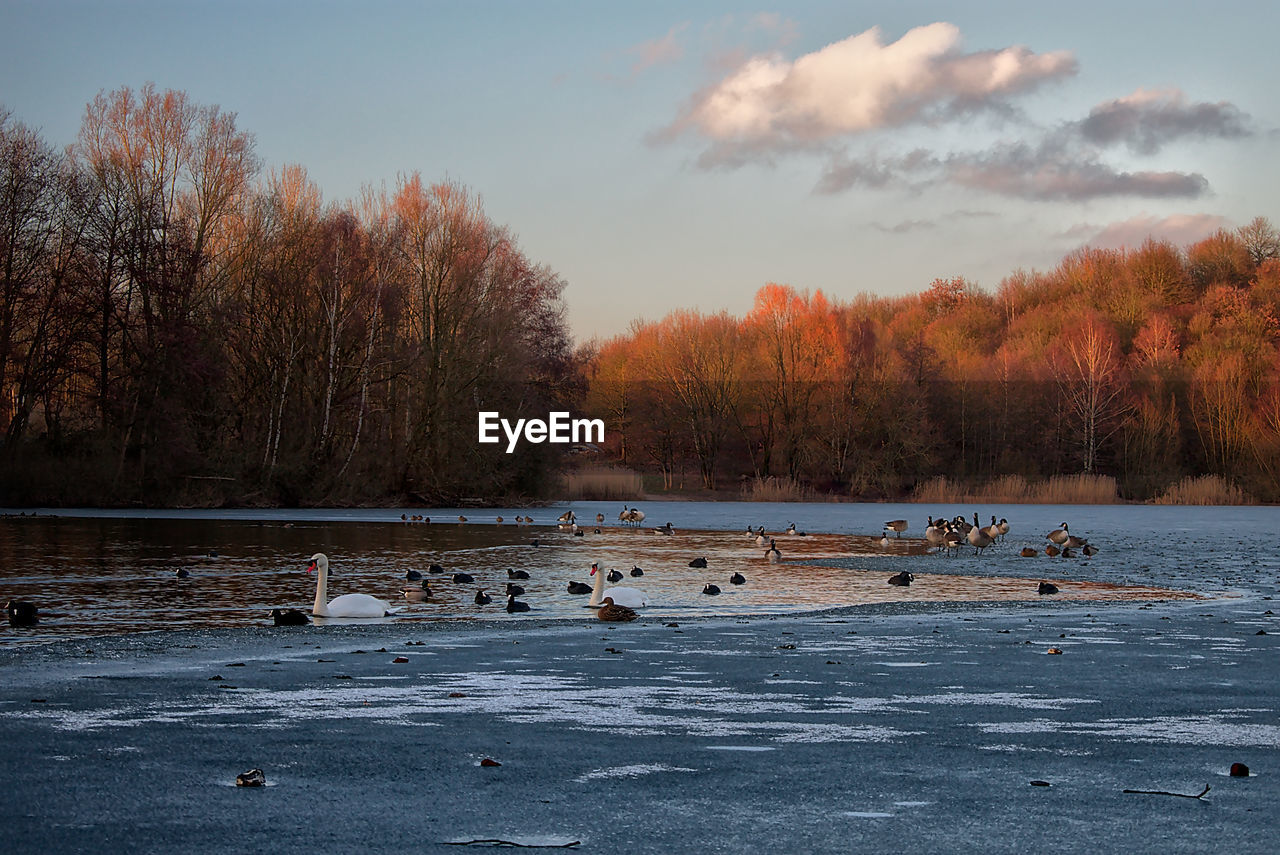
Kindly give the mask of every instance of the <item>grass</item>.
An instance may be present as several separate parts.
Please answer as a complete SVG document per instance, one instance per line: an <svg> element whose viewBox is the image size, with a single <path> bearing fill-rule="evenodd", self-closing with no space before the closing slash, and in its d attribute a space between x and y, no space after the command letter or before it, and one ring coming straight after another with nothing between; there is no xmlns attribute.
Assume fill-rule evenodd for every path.
<svg viewBox="0 0 1280 855"><path fill-rule="evenodd" d="M951 482L944 476L938 476L917 486L910 500L921 503L989 503L1022 504L1109 504L1118 502L1117 481L1109 476L1080 474L1065 476L1055 476L1043 481L1030 482L1018 475L1003 476L976 487L960 482Z"/></svg>
<svg viewBox="0 0 1280 855"><path fill-rule="evenodd" d="M813 491L805 487L799 482L789 477L777 477L772 476L764 478L754 478L744 482L741 492L743 500L762 502L797 502L808 501L813 498Z"/></svg>
<svg viewBox="0 0 1280 855"><path fill-rule="evenodd" d="M1252 504L1253 500L1245 491L1218 475L1205 475L1196 477L1187 477L1167 488L1164 493L1152 500L1152 504L1165 505L1241 505Z"/></svg>
<svg viewBox="0 0 1280 855"><path fill-rule="evenodd" d="M619 467L591 467L568 473L565 477L565 498L569 500L634 500L643 498L644 493L642 476L634 471Z"/></svg>

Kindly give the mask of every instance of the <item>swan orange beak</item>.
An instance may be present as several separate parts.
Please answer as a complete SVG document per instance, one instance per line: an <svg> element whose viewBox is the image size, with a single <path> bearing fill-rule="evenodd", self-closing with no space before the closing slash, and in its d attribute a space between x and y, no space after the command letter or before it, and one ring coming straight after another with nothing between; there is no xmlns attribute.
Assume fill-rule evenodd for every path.
<svg viewBox="0 0 1280 855"><path fill-rule="evenodd" d="M315 560L309 563L306 569L307 574L315 571L317 566Z"/></svg>
<svg viewBox="0 0 1280 855"><path fill-rule="evenodd" d="M591 569L589 575L595 575L597 571L597 565L598 564L594 563L591 565Z"/></svg>

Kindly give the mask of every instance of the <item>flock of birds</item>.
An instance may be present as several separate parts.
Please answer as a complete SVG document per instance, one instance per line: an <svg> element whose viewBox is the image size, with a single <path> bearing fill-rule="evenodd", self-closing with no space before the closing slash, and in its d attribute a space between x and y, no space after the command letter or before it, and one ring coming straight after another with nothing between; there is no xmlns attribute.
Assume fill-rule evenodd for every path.
<svg viewBox="0 0 1280 855"><path fill-rule="evenodd" d="M383 618L398 611L386 600L359 592L328 599L329 562L325 553L314 554L306 569L317 574L315 598L309 615L298 609L273 609L270 614L276 626L308 625L310 617L337 618ZM638 609L648 606L646 594L638 588L615 585L624 578L619 570L602 571L597 562L591 564L589 575L594 584L570 580L565 588L570 595L591 595L588 604L602 621L621 622L635 620ZM971 525L962 515L950 519L929 517L924 532L925 543L935 553L957 554L967 543L977 555L1005 540L1011 528L1008 520L991 515L991 524L982 526L975 511ZM475 584L475 578L466 572L447 573L441 565L432 563L426 572L407 570L402 594L409 603L425 603L435 595L430 586L433 581L464 585ZM1089 558L1099 550L1087 539L1071 533L1067 521L1045 535L1044 554L1069 558L1079 553ZM507 613L528 612L529 603L516 599L527 591L519 582L530 579L529 571L509 568L504 593ZM34 626L39 621L39 609L29 601L11 600L4 605L9 625L17 627ZM748 527L745 533L757 547L765 547L763 557L769 564L782 561L776 538L766 533L764 526ZM881 546L888 547L890 531L900 539L910 526L904 518L884 522ZM640 509L624 506L617 519L622 526L639 527L646 516ZM557 519L558 530L581 536L583 532L573 511L567 511ZM908 587L916 578L910 571L901 571L888 578L889 585ZM477 588L473 602L483 607L494 600L485 588ZM671 522L653 529L653 533L672 537L676 530ZM708 581L701 592L711 597L722 593L720 586ZM701 570L709 567L705 556L689 560L688 567ZM1049 582L1039 583L1038 594L1055 594L1060 590ZM730 585L745 585L747 579L736 571L728 579ZM1041 551L1027 545L1018 554L1034 558ZM404 522L431 522L428 517L401 515ZM785 531L785 535L805 536L792 522ZM644 571L637 565L629 573L634 578L643 577ZM532 517L516 516L516 524L533 523ZM597 534L605 520L603 514L596 514ZM183 567L174 574L182 579L190 575ZM461 514L457 520L467 522Z"/></svg>

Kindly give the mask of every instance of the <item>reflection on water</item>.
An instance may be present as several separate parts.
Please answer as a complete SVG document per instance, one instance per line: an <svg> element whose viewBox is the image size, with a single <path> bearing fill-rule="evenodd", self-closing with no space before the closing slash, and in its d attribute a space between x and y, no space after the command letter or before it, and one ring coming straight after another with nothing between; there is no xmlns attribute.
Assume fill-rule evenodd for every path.
<svg viewBox="0 0 1280 855"><path fill-rule="evenodd" d="M398 621L492 617L530 619L589 615L586 596L567 593L570 580L591 583L590 563L623 573L621 585L643 589L650 603L645 616L673 619L681 616L766 614L855 604L912 601L1037 600L1037 578L1013 578L1033 565L1008 564L1011 575L951 575L947 560L925 555L919 539L839 534L776 537L782 560L772 565L754 539L740 532L678 530L671 536L611 525L588 526L580 538L547 526L427 524L195 519L41 517L0 520L0 599L30 599L42 610L41 626L23 631L0 626L0 643L163 629L266 624L271 607L310 608L316 579L305 572L308 557L317 550L330 556L329 598L356 591L384 598L399 607ZM1156 588L1061 580L1059 599L1140 599L1176 595ZM526 570L532 578L521 581L531 612L507 617L502 593L510 569ZM402 594L407 570L420 570L429 581L433 595L424 603L409 603ZM909 588L887 585L887 578L903 568L916 575ZM493 595L493 604L479 607L473 601L478 587ZM475 583L457 585L448 579L456 571L473 575ZM707 582L721 587L719 597L701 593ZM705 556L707 569L690 569L689 561ZM744 585L729 584L735 571L747 578ZM433 562L444 567L444 576L427 573ZM631 577L632 567L641 567L644 575ZM1043 561L1035 568L1053 572Z"/></svg>

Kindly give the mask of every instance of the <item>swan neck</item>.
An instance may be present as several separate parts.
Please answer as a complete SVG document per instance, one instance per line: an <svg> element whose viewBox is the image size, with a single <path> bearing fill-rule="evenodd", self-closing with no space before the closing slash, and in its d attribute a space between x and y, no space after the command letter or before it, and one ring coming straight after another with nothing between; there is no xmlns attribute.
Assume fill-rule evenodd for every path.
<svg viewBox="0 0 1280 855"><path fill-rule="evenodd" d="M327 558L321 556L317 561L317 584L312 613L315 616L328 616L327 598L328 565Z"/></svg>
<svg viewBox="0 0 1280 855"><path fill-rule="evenodd" d="M589 601L588 605L593 607L600 606L604 589L604 576L605 572L602 568L598 568L595 574L594 585L591 597Z"/></svg>

